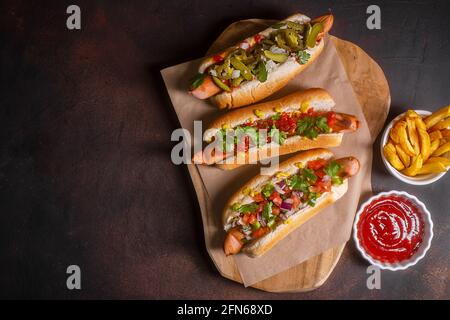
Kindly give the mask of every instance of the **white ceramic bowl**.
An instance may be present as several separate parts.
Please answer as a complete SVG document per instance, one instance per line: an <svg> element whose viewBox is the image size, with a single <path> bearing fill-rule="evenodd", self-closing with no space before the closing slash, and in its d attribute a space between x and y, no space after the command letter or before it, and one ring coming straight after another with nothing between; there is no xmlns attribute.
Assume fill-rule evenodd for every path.
<svg viewBox="0 0 450 320"><path fill-rule="evenodd" d="M365 259L373 265L377 266L382 269L392 270L390 271L404 270L414 265L425 256L426 252L429 250L433 236L433 223L431 219L431 215L423 203L414 196L402 191L394 191L382 192L372 197L362 204L356 215L353 228L353 238L356 244L358 250ZM386 263L378 261L371 257L362 246L358 238L358 224L360 217L366 206L370 204L373 201L382 197L391 195L399 196L408 199L416 205L423 217L424 227L424 232L422 242L416 252L409 259L395 263Z"/></svg>
<svg viewBox="0 0 450 320"><path fill-rule="evenodd" d="M402 181L409 184L416 185L426 185L434 182L438 180L444 176L446 172L436 173L423 175L419 175L414 177L410 177L403 174L396 169L389 163L385 157L383 152L383 148L387 142L389 137L389 133L394 123L406 114L402 113L392 120L389 124L385 129L382 136L380 146L380 150L382 159L384 164L387 169L393 176ZM431 112L423 110L415 110L418 114L423 116L430 115Z"/></svg>

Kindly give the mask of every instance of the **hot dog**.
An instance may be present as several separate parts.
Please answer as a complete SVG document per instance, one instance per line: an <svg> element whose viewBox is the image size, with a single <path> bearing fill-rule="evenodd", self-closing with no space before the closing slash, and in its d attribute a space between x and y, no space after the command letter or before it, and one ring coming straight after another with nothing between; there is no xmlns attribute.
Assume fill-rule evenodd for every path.
<svg viewBox="0 0 450 320"><path fill-rule="evenodd" d="M333 22L333 15L322 16L311 21L309 17L301 14L295 14L257 34L248 38L216 55L206 58L201 64L197 74L192 81L190 88L190 93L200 99L211 98L212 102L219 108L234 108L254 103L261 100L279 90L315 60L321 52L324 46L323 36L331 29Z"/></svg>
<svg viewBox="0 0 450 320"><path fill-rule="evenodd" d="M280 99L231 111L212 122L203 137L207 145L203 151L194 155L193 160L195 164L215 164L222 169L229 170L251 162L251 160L261 160L274 156L270 152L275 145L279 155L289 154L297 151L323 147L332 147L340 145L344 133L357 131L360 123L355 116L331 111L334 104L332 97L323 89L310 89L291 94Z"/></svg>
<svg viewBox="0 0 450 320"><path fill-rule="evenodd" d="M233 255L242 251L253 257L260 256L269 250L285 237L324 208L336 201L346 193L349 178L357 174L360 168L360 163L356 158L352 157L333 159L333 154L325 149L316 149L303 152L280 164L279 170L271 176L257 176L247 183L230 198L223 212L223 223L226 234L224 241L224 251L226 255Z"/></svg>

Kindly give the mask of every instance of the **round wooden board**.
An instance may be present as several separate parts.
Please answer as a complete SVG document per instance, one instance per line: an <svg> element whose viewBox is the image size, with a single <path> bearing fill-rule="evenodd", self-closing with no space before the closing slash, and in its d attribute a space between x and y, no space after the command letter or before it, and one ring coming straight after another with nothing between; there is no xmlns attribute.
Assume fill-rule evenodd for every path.
<svg viewBox="0 0 450 320"><path fill-rule="evenodd" d="M373 142L380 131L389 111L390 103L390 95L388 83L382 70L375 61L368 56L363 50L354 44L334 37L329 37L334 43L341 58L350 81L361 105L368 124ZM330 249L300 264L255 284L252 287L271 292L301 292L313 290L321 286L329 276L335 267L343 251L345 244L338 247ZM236 22L227 27L209 49L208 55L215 53L236 43L241 39L261 31L275 22L270 20L251 19ZM228 259L209 254L222 276L235 281L243 283L233 259ZM200 203L202 212L209 212L211 208L208 197L197 168L193 165L187 165ZM206 247L210 246L207 240Z"/></svg>

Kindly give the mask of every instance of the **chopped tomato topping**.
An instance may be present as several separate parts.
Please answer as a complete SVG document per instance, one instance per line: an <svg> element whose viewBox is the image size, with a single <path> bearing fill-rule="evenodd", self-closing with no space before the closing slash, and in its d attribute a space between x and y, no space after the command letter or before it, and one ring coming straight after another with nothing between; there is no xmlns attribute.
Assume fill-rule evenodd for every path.
<svg viewBox="0 0 450 320"><path fill-rule="evenodd" d="M253 230L252 235L252 237L257 238L261 237L270 231L271 230L267 227L262 227L256 230Z"/></svg>
<svg viewBox="0 0 450 320"><path fill-rule="evenodd" d="M257 220L256 214L250 214L248 219L248 223L251 224L255 223Z"/></svg>
<svg viewBox="0 0 450 320"><path fill-rule="evenodd" d="M241 142L237 144L237 150L240 151L247 152L249 148L250 142L250 140L248 136L244 136Z"/></svg>
<svg viewBox="0 0 450 320"><path fill-rule="evenodd" d="M318 188L318 190L312 192L318 192L322 193L325 192L329 192L331 189L332 184L330 180L329 180L325 182L321 179L318 179L315 184L314 186Z"/></svg>
<svg viewBox="0 0 450 320"><path fill-rule="evenodd" d="M256 194L256 195L252 197L254 201L260 203L258 202L263 202L264 200L263 195L260 193Z"/></svg>
<svg viewBox="0 0 450 320"><path fill-rule="evenodd" d="M293 117L291 116L287 113L283 112L278 120L275 121L275 126L280 130L284 132L291 133L295 133L296 128L297 124L297 120Z"/></svg>
<svg viewBox="0 0 450 320"><path fill-rule="evenodd" d="M280 208L274 205L273 207L272 205L272 214L275 215L279 215L280 211Z"/></svg>
<svg viewBox="0 0 450 320"><path fill-rule="evenodd" d="M317 177L321 179L322 178L327 174L322 170L324 169L318 169L320 170L316 170L314 173Z"/></svg>
<svg viewBox="0 0 450 320"><path fill-rule="evenodd" d="M282 198L280 196L278 192L274 191L270 197L269 198L275 205L280 206L282 202Z"/></svg>
<svg viewBox="0 0 450 320"><path fill-rule="evenodd" d="M297 208L300 204L301 202L299 198L293 193L291 197L291 198L293 201L292 206L293 204L293 208Z"/></svg>
<svg viewBox="0 0 450 320"><path fill-rule="evenodd" d="M242 219L242 221L246 226L248 223L249 217L250 215L248 214L244 214L241 219Z"/></svg>
<svg viewBox="0 0 450 320"><path fill-rule="evenodd" d="M328 127L332 128L333 126L336 122L336 113L334 112L328 112L327 117L327 121Z"/></svg>
<svg viewBox="0 0 450 320"><path fill-rule="evenodd" d="M309 168L313 170L318 170L325 166L327 163L328 162L324 159L316 159L318 160L314 160L308 161L307 166Z"/></svg>

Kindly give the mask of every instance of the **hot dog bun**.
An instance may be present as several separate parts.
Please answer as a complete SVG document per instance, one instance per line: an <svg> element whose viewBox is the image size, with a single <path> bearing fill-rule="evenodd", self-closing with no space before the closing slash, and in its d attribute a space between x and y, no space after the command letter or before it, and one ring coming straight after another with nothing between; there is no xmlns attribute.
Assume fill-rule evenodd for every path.
<svg viewBox="0 0 450 320"><path fill-rule="evenodd" d="M311 64L319 56L323 49L324 45L324 41L320 41L314 48L308 48L307 51L310 55L310 59L304 64L300 64L295 58L291 57L271 72L269 72L266 82L261 82L255 79L244 83L238 88L234 89L230 92L223 91L211 97L211 101L220 109L227 108L234 108L255 103L269 96L282 88L291 80ZM286 18L283 22L288 21L303 23L309 22L311 18L299 13ZM199 73L203 73L208 66L214 63L213 57L209 57L204 60L199 69ZM259 33L258 35L267 36L276 29L270 27ZM227 49L219 55L225 55L239 47L239 44ZM255 41L253 35L245 40L252 46Z"/></svg>
<svg viewBox="0 0 450 320"><path fill-rule="evenodd" d="M229 112L213 121L205 132L203 141L210 142L219 130L224 127L233 128L244 123L250 119L256 119L255 111L257 110L265 115L263 117L269 117L277 113L275 109L287 112L298 111L303 103L307 103L312 108L316 111L329 111L334 107L335 103L333 99L326 90L318 88L315 88L296 92L279 99L247 107ZM278 149L279 155L287 154L302 150L307 150L317 148L335 147L340 145L343 137L343 133L330 133L326 134L321 134L314 140L298 136L288 137ZM215 164L220 168L226 170L230 170L238 167L244 164L250 163L250 160L262 160L271 157L270 153L265 151L270 150L271 143L264 146L250 149L247 153L241 153L236 156L229 157L226 162Z"/></svg>
<svg viewBox="0 0 450 320"><path fill-rule="evenodd" d="M301 209L292 215L289 219L289 223L284 223L277 226L273 231L258 239L254 240L243 247L243 252L253 257L260 256L269 250L285 237L319 212L326 207L336 201L344 195L348 188L348 179L344 179L343 184L332 187L331 192L324 193L317 201L315 207L308 207ZM267 175L258 175L252 179L239 189L228 201L223 212L223 225L225 226L232 217L233 213L231 209L232 204L237 202L244 204L252 202L252 198L243 194L245 190L249 188L256 190L260 190L267 182L271 180L273 176ZM289 174L295 174L299 169L295 164L299 162L305 164L306 162L320 158L325 159L329 159L333 157L333 153L325 149L314 149L299 154L280 164L278 171L285 172Z"/></svg>

